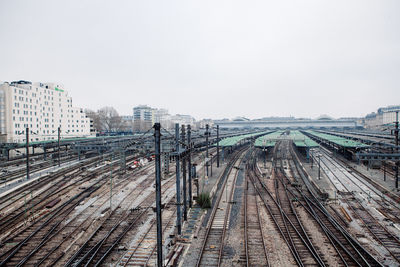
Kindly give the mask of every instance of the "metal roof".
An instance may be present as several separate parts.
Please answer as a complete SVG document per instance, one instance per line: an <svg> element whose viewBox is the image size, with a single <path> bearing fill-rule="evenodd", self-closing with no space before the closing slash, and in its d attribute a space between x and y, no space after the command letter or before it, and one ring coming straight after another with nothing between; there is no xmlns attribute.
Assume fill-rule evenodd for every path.
<svg viewBox="0 0 400 267"><path fill-rule="evenodd" d="M348 148L360 148L369 147L369 145L363 144L363 143L351 140L341 137L336 136L329 134L312 131L305 131L308 133L320 139L322 139L343 147Z"/></svg>
<svg viewBox="0 0 400 267"><path fill-rule="evenodd" d="M283 131L277 131L260 137L255 140L254 146L257 147L261 147L265 148L270 147L274 147L277 140L282 135Z"/></svg>
<svg viewBox="0 0 400 267"><path fill-rule="evenodd" d="M235 145L240 142L240 141L245 139L248 138L260 135L265 135L271 133L271 131L266 131L264 132L259 132L248 134L237 136L227 138L223 139L219 142L219 146L224 147L234 146Z"/></svg>
<svg viewBox="0 0 400 267"><path fill-rule="evenodd" d="M300 132L301 131L290 131L289 139L292 139L294 143L297 147L318 147L319 145L314 141Z"/></svg>

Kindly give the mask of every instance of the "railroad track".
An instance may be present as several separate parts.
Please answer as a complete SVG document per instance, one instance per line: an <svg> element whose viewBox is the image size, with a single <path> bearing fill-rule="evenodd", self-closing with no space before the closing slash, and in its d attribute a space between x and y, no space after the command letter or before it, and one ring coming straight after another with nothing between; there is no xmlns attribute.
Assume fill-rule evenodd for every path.
<svg viewBox="0 0 400 267"><path fill-rule="evenodd" d="M335 219L325 208L309 190L301 190L296 189L296 191L289 191L291 196L297 199L299 203L318 224L321 231L325 234L335 250L343 265L348 266L382 266L379 262L356 241ZM300 174L294 174L296 181L302 183L302 178ZM293 173L297 173L297 167L290 166Z"/></svg>
<svg viewBox="0 0 400 267"><path fill-rule="evenodd" d="M48 203L59 195L62 195L62 190L66 190L68 187L77 186L82 183L101 173L104 169L99 169L90 173L85 172L82 168L88 168L94 166L99 158L97 157L66 168L38 179L7 194L0 198L0 209L2 212L2 218L0 220L0 230L5 227L9 227L10 223L14 222L24 214L26 208L34 209L37 211L43 208L44 202ZM71 180L80 175L85 177L83 179L75 181L75 185L71 185ZM128 158L127 163L133 160ZM105 167L110 169L110 166ZM116 170L119 167L115 167Z"/></svg>
<svg viewBox="0 0 400 267"><path fill-rule="evenodd" d="M255 186L257 192L260 196L263 202L274 222L277 229L288 246L294 258L299 266L311 265L316 266L326 265L320 261L320 257L315 252L304 237L301 234L284 210L279 202L275 199L273 195L267 187L256 174L253 169L254 164L248 170L249 177Z"/></svg>
<svg viewBox="0 0 400 267"><path fill-rule="evenodd" d="M381 222L380 223L362 203L368 203L372 201L383 208L387 207L382 205L383 204L375 199L381 196L377 195L375 197L368 197L369 193L367 191L368 189L377 194L373 190L364 183L356 183L350 175L346 175L346 172L341 165L334 165L335 161L325 157L323 161L325 164L330 163L337 167L337 170L327 165L326 164L333 176L327 176L338 189L340 184L342 191L344 189L349 192L362 192L364 195L358 195L351 200L344 197L342 199L348 206L356 217L363 223L363 225L369 232L387 251L396 262L400 263L400 239ZM387 209L387 213L391 214L391 217L396 218L396 213L391 213L398 210L397 206L392 205L392 209ZM338 175L337 171L338 170L342 171L347 179L344 182ZM335 182L331 180L335 178Z"/></svg>
<svg viewBox="0 0 400 267"><path fill-rule="evenodd" d="M129 231L138 226L138 222L142 220L149 210L154 201L152 194L149 194L143 201L133 206L146 207L142 212L137 214L126 212L121 209L119 213L114 210L105 221L101 224L72 257L67 260L66 266L97 266L102 263L126 234ZM147 250L146 261L149 262L155 250L156 240L155 235L155 220L148 230L146 235L143 236L142 241L138 244L136 249L130 249L129 252L140 250L144 243L152 249ZM173 198L175 181L172 176L162 185L162 194L171 200L168 201L169 205ZM120 262L120 264L126 260L125 264L131 265L135 263L138 259L137 255L133 256L136 253L127 253L124 258ZM146 188L151 188L153 181L147 178L146 182L133 190L138 189L141 196ZM164 221L165 227L172 227L172 214ZM128 202L124 199L117 205L119 209L123 202ZM129 221L128 226L122 225ZM125 204L125 206L131 206L134 204ZM132 199L136 201L137 197Z"/></svg>
<svg viewBox="0 0 400 267"><path fill-rule="evenodd" d="M400 197L391 192L386 190L382 186L375 182L370 178L361 173L341 159L329 157L325 158L336 168L344 171L345 176L360 190L367 196L370 190L374 195L372 195L379 206L380 205L382 208L383 212L387 212L392 214L391 219L400 223ZM387 206L392 210L388 212Z"/></svg>
<svg viewBox="0 0 400 267"><path fill-rule="evenodd" d="M33 254L37 252L39 248L46 244L43 242L37 243L35 237L29 233L35 232L39 237L42 231L47 231L47 229L42 227L43 223L55 225L52 231L42 236L41 242L54 236L54 234L60 231L60 227L64 227L60 223L52 224L51 222L52 220L57 222L58 217L53 216L59 213L59 208L69 203L70 200L66 200L66 202L61 204L59 207L53 208L49 211L50 210L44 210L40 216L31 224L19 230L15 233L11 233L3 239L2 244L3 248L1 253L3 253L0 257L0 259L7 257L7 262L11 259L8 255L10 251L14 251L11 256L18 255L18 251L21 247L20 248L21 243L26 244L35 244L30 246L36 247L34 246L39 243L39 247L32 249L31 253L24 253L28 255L25 259L19 261L25 261L30 258ZM94 185L92 185L87 188L94 188L98 189L108 182L108 177L103 176L90 182ZM86 187L79 187L79 184L77 184L78 192L84 192L87 190ZM72 210L68 210L68 212L63 212L61 218L65 218ZM90 177L82 178L84 180L89 181ZM104 170L98 169L98 174ZM83 201L84 197L79 200ZM105 172L110 171L106 169ZM108 191L109 187L106 187ZM57 188L53 186L52 188ZM75 206L79 204L78 202ZM78 193L78 195L82 193Z"/></svg>
<svg viewBox="0 0 400 267"><path fill-rule="evenodd" d="M46 241L48 236L52 234L55 230L74 209L82 201L92 193L97 190L98 186L92 186L77 194L66 202L55 209L51 216L38 222L39 226L33 225L27 227L23 233L8 241L17 245L9 249L0 256L0 266L10 265L11 266L20 266L23 264L24 258L32 252L32 243L39 245Z"/></svg>
<svg viewBox="0 0 400 267"><path fill-rule="evenodd" d="M59 200L67 193L75 188L78 188L91 180L94 175L99 175L104 170L100 169L90 175L84 175L85 171L79 170L79 166L75 166L62 171L53 176L49 177L43 181L28 186L29 191L25 190L20 193L16 192L10 196L9 205L13 202L23 202L9 212L3 214L5 215L0 220L0 229L2 233L12 232L12 225L16 226L23 221L26 221L27 210L35 212L28 217L36 215L37 218L42 214L46 215L47 211L46 206L53 201ZM32 199L32 191L36 189L39 190ZM25 196L25 201L21 201ZM26 200L26 196L28 196L28 200Z"/></svg>
<svg viewBox="0 0 400 267"><path fill-rule="evenodd" d="M20 230L12 236L10 235L3 243L4 246L0 258L5 264L11 262L15 265L21 265L38 266L43 263L50 264L57 262L63 255L54 258L54 252L61 247L60 240L56 237L62 234L63 238L67 238L69 234L75 233L79 234L77 231L69 231L69 225L75 220L70 221L66 224L61 224L57 219L65 220L71 213L72 209L62 213L62 216L56 217L53 215L58 214L58 208L54 208L50 212L46 211L42 214L43 216L39 218L33 223ZM98 185L95 191L108 182L107 177L101 178L92 181ZM91 172L90 176L84 178L90 179L94 176L98 176L105 170L98 168L95 172ZM95 255L100 255L99 252L104 255L104 249L106 244L102 244L97 251ZM50 188L57 190L54 192L62 193L58 188L61 184L51 186ZM54 226L50 231L43 226L44 223ZM42 201L49 199L50 194L45 194L41 197ZM32 189L37 188L44 184L44 180L32 187ZM152 180L146 180L147 187L151 188ZM101 260L95 257L90 257L90 262ZM126 228L118 227L114 233L117 233ZM106 240L110 240L119 235L113 234ZM112 222L107 221L104 228L107 228L106 225L112 225ZM132 221L129 216L135 216L130 213L126 220ZM49 241L51 239L56 239L54 244ZM59 177L65 177L63 173L59 173ZM19 193L15 192L13 196L17 197ZM66 228L68 230L67 233L61 231ZM79 183L74 185L79 188ZM143 188L141 183L138 188ZM108 253L112 250L105 249ZM91 159L91 163L97 159ZM27 257L21 257L22 253ZM8 221L11 217L6 216ZM80 173L76 170L74 174ZM67 202L59 207L63 207ZM106 167L105 172L109 171ZM80 227L72 226L77 229ZM37 236L40 242L37 242ZM80 202L84 201L83 197ZM83 166L79 163L79 167ZM100 193L96 192L97 196ZM21 194L18 189L17 191Z"/></svg>
<svg viewBox="0 0 400 267"><path fill-rule="evenodd" d="M155 252L156 248L157 236L157 232L156 221L153 219L151 225L146 232L140 239L138 243L135 247L128 249L127 253L122 257L117 266L149 266L151 260L154 260L153 256L157 254ZM174 227L173 222L176 217L176 213L175 209L173 210L164 209L162 215L162 225L163 233L169 232ZM165 207L168 208L169 204ZM155 262L152 263L155 265Z"/></svg>
<svg viewBox="0 0 400 267"><path fill-rule="evenodd" d="M305 173L304 173L299 160L292 147L291 146L290 155L290 159L288 161L290 170L293 175L294 180L298 183L302 184L306 190L300 190L298 186L293 190L289 190L292 197L297 199L299 204L307 211L309 215L315 219L318 223L322 232L324 232L336 251L342 263L346 266L382 266L382 264L354 239L335 219L318 200L316 196L312 192ZM283 178L289 182L289 178L285 175Z"/></svg>
<svg viewBox="0 0 400 267"><path fill-rule="evenodd" d="M57 178L61 178L68 173L78 169L82 167L87 167L96 162L99 158L92 158L87 160L71 166L67 167L62 170L39 178L24 186L18 188L0 197L0 209L2 209L10 204L10 202L14 202L19 199L23 197L23 192L29 192L45 185Z"/></svg>
<svg viewBox="0 0 400 267"><path fill-rule="evenodd" d="M83 233L90 232L90 228L93 224L93 222L100 221L104 216L108 221L110 218L106 217L109 212L109 208L108 204L109 200L108 181L103 186L96 191L95 200L90 202L91 205L84 205L87 207L78 213L76 212L70 215L65 223L59 227L57 229L47 240L44 244L33 253L32 253L25 259L26 265L31 266L51 265L58 264L62 259L65 253L64 252L65 247L69 248L79 240L79 236ZM119 191L123 191L126 187L128 183L133 182L129 179L119 180L115 185L115 189L113 192L113 198ZM134 187L139 191L144 190L141 183L138 187ZM97 219L95 216L100 213L104 215ZM150 186L151 180L147 184L143 182L143 186ZM115 205L119 208L122 202L122 201ZM114 229L116 230L113 234L120 232L120 229ZM132 222L127 214L127 221ZM131 213L136 210L129 210ZM105 224L109 223L107 220ZM104 250L101 251L103 254Z"/></svg>
<svg viewBox="0 0 400 267"><path fill-rule="evenodd" d="M261 224L261 220L258 205L257 197L254 186L249 180L246 175L246 188L244 200L244 228L245 226L244 234L245 248L246 262L246 266L270 266L268 258L268 254L264 238L263 230Z"/></svg>
<svg viewBox="0 0 400 267"><path fill-rule="evenodd" d="M232 198L234 192L238 169L243 158L245 149L242 149L237 153L224 173L225 178L218 196L215 202L214 207L211 213L200 250L199 256L196 263L196 267L203 266L221 266L222 254L224 245L224 241L229 218Z"/></svg>
<svg viewBox="0 0 400 267"><path fill-rule="evenodd" d="M19 168L16 170L10 171L6 174L4 176L4 174L0 176L0 188L7 186L9 184L22 179L26 179L26 170L23 165L23 167ZM30 171L31 175L38 171L50 168L58 164L58 162L53 159L50 159L43 162L33 163L31 163L30 167ZM60 163L62 164L70 161L74 159L75 156L68 156L60 159Z"/></svg>
<svg viewBox="0 0 400 267"><path fill-rule="evenodd" d="M298 216L297 212L293 206L292 201L288 194L288 190L282 180L283 173L282 172L282 168L278 168L275 172L275 192L276 200L278 204L281 208L281 212L282 216L287 220L286 227L288 234L290 231L290 238L294 247L297 245L296 250L298 251L299 257L304 264L305 265L313 265L326 266L326 263L322 257L320 251L318 251L311 241L310 234L306 232L303 225ZM298 245L302 243L304 244L304 246ZM312 257L308 256L311 252Z"/></svg>
<svg viewBox="0 0 400 267"><path fill-rule="evenodd" d="M126 233L128 231L149 211L154 201L154 196L150 194L136 206L141 207L146 207L138 212L119 209L115 209L108 217L85 242L81 247L68 261L64 266L94 266L100 264L104 259L118 243ZM162 189L164 195L168 189L170 192L174 185L174 181L171 177L164 185ZM131 197L130 202L133 204L141 190L138 191L135 197ZM122 202L126 201L124 198L118 205L118 207L122 205ZM124 225L128 221L128 226ZM133 193L131 191L129 195Z"/></svg>

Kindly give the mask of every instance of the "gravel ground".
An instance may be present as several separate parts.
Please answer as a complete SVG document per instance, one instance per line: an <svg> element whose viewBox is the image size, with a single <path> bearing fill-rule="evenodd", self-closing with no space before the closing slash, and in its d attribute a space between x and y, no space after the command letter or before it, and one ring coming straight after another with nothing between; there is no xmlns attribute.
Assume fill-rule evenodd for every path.
<svg viewBox="0 0 400 267"><path fill-rule="evenodd" d="M291 253L286 243L280 234L276 229L275 225L267 210L263 204L262 205L262 200L258 197L259 209L261 221L263 229L265 236L265 240L267 248L270 265L275 267L279 267L296 266L296 262Z"/></svg>
<svg viewBox="0 0 400 267"><path fill-rule="evenodd" d="M305 211L303 207L300 206L295 208L305 229L307 233L311 235L310 239L317 251L319 251L322 256L323 260L327 263L328 266L339 266L341 262L340 263L340 258L337 257L335 249L332 245L329 240L326 236L325 233L321 233L320 226L316 223L314 219L310 218L309 214Z"/></svg>
<svg viewBox="0 0 400 267"><path fill-rule="evenodd" d="M223 257L222 266L233 266L241 265L241 261L244 256L244 230L243 211L244 213L243 205L243 201L244 191L245 163L242 162L240 165L240 170L238 171L234 195L233 196L233 203L231 209L228 228L225 239L225 245L223 251Z"/></svg>

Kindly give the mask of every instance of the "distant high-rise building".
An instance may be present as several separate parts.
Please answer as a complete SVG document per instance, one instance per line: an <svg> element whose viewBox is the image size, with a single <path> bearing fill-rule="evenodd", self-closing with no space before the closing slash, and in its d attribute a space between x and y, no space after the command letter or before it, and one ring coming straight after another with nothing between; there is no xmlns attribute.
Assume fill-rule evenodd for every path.
<svg viewBox="0 0 400 267"><path fill-rule="evenodd" d="M151 129L153 121L153 109L150 107L146 105L140 105L133 108L133 110L134 130L137 131L142 132Z"/></svg>
<svg viewBox="0 0 400 267"><path fill-rule="evenodd" d="M58 138L58 127L61 127L61 137L82 137L90 135L90 119L86 115L81 108L73 107L71 98L61 85L50 83L34 83L27 81L18 81L10 83L6 82L0 85L0 141L5 142L26 142L26 128L29 128L30 134L29 139L32 141L53 140Z"/></svg>

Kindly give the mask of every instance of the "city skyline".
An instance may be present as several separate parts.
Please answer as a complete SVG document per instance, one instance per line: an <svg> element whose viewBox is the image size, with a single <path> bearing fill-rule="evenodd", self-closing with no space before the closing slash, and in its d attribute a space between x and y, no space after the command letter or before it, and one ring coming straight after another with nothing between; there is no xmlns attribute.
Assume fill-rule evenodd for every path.
<svg viewBox="0 0 400 267"><path fill-rule="evenodd" d="M111 107L115 108L120 116L133 116L133 108L137 106L148 106L151 108L159 110L165 110L171 115L189 115L193 117L197 121L210 119L215 120L231 119L240 118L246 118L252 120L274 117L292 117L298 119L298 118L313 119L317 119L320 117L330 117L334 119L347 118L364 118L368 115L375 113L378 108L394 106L398 106L398 103L387 105L377 107L373 110L368 111L365 115L357 116L346 115L340 117L336 117L326 113L322 112L318 114L313 117L303 117L296 114L283 115L281 114L265 114L264 116L256 117L247 116L246 114L237 115L237 116L224 117L220 117L200 118L193 115L189 112L170 112L170 109L163 107L155 106L148 103L140 103L135 105L128 108L124 108L123 110L130 109L130 113L124 113L120 111L121 108L117 105L110 104L105 106L99 106L95 108L91 108L86 106L81 106L81 108L89 110L96 111L104 107ZM18 82L17 80L9 81L0 81L0 85L6 83ZM78 96L74 98L74 102L79 102L79 93ZM53 84L59 84L64 87L63 83L51 82L49 83ZM28 82L41 83L38 81L28 81ZM70 92L72 91L68 87L68 91ZM25 81L27 80L18 80L21 81ZM45 82L41 81L44 83L48 83L49 82Z"/></svg>

